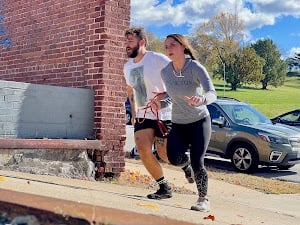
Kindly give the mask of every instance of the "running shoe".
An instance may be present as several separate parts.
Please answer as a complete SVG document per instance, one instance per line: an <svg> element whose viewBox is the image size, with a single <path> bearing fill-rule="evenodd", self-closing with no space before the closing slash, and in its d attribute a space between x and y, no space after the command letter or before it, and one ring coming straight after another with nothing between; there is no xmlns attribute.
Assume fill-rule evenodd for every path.
<svg viewBox="0 0 300 225"><path fill-rule="evenodd" d="M210 201L209 203L208 199L204 198L199 198L197 202L196 201L195 205L191 206L191 210L199 211L203 212L207 212L210 211Z"/></svg>
<svg viewBox="0 0 300 225"><path fill-rule="evenodd" d="M192 165L189 165L182 168L183 172L184 170L185 176L186 178L189 183L194 183L194 179L193 172L191 166Z"/></svg>
<svg viewBox="0 0 300 225"><path fill-rule="evenodd" d="M155 199L159 200L163 199L170 198L172 197L172 193L171 189L164 189L162 188L160 189L154 193L152 194L147 195L147 198L151 199Z"/></svg>

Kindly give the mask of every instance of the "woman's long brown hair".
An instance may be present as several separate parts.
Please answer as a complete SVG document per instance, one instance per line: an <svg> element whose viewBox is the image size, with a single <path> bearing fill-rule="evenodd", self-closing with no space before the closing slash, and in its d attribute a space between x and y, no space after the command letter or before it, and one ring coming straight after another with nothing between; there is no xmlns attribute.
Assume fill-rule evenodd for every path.
<svg viewBox="0 0 300 225"><path fill-rule="evenodd" d="M185 50L184 48L184 54L189 55L193 60L197 60L195 56L195 52L191 45L190 44L187 38L180 34L170 34L168 35L167 35L166 39L168 38L172 38L183 46L184 46Z"/></svg>

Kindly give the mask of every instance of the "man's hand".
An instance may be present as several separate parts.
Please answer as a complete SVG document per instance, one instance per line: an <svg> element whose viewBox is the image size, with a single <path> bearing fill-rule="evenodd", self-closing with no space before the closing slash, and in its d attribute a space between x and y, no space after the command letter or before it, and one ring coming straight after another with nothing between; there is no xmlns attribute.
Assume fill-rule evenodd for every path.
<svg viewBox="0 0 300 225"><path fill-rule="evenodd" d="M135 112L132 111L131 124L131 125L135 126L134 125L136 121L136 116Z"/></svg>
<svg viewBox="0 0 300 225"><path fill-rule="evenodd" d="M134 96L134 91L132 87L133 86L127 85L127 90L129 102L130 102L131 110L132 115L131 120L132 125L134 125L136 120L136 108Z"/></svg>

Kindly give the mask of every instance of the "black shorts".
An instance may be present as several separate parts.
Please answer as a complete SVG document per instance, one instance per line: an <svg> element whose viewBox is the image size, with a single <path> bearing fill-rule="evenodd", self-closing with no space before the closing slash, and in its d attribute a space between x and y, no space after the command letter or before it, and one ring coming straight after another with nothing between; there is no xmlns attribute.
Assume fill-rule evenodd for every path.
<svg viewBox="0 0 300 225"><path fill-rule="evenodd" d="M136 119L134 127L134 132L136 132L140 130L151 128L154 129L154 133L156 137L163 138L167 138L167 136L164 136L164 135L159 127L158 122L157 120L146 119L141 123L138 122L138 120L140 121L141 119ZM169 133L172 124L171 120L167 120L165 121L161 121L164 125L168 132Z"/></svg>

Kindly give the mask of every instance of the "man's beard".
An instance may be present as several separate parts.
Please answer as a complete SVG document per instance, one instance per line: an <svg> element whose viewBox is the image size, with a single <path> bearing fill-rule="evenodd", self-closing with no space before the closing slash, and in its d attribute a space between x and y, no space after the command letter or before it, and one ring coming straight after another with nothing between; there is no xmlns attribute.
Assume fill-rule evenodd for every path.
<svg viewBox="0 0 300 225"><path fill-rule="evenodd" d="M127 53L129 58L134 58L138 55L139 49L139 45L135 46L133 49L132 47L132 51L130 55L129 52Z"/></svg>

